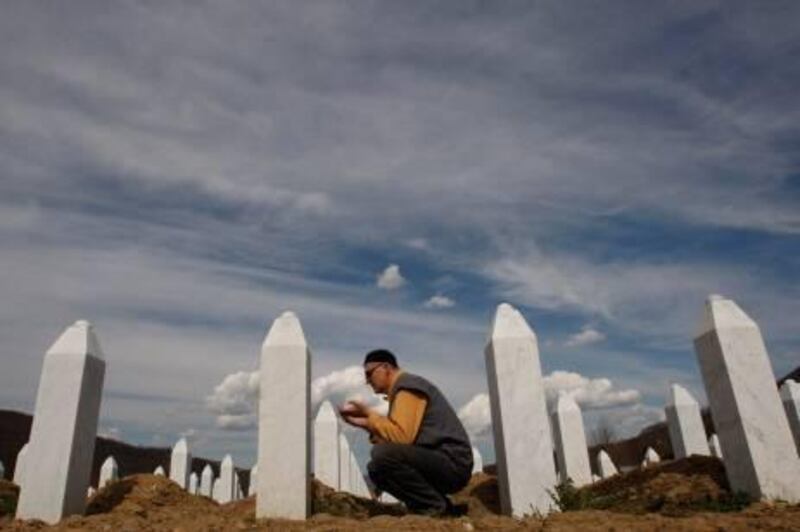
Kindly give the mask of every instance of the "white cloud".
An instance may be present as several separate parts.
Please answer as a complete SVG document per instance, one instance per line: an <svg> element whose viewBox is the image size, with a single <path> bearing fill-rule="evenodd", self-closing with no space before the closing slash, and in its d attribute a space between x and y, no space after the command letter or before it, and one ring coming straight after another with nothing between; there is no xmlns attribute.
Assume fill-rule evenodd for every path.
<svg viewBox="0 0 800 532"><path fill-rule="evenodd" d="M113 427L108 427L98 430L98 436L113 440L122 441L122 431L120 428L111 426Z"/></svg>
<svg viewBox="0 0 800 532"><path fill-rule="evenodd" d="M248 414L254 411L254 405L259 393L259 371L248 372L240 371L225 377L222 382L215 387L212 394L208 396L206 402L209 409L215 413L228 416L240 416Z"/></svg>
<svg viewBox="0 0 800 532"><path fill-rule="evenodd" d="M440 294L436 294L427 300L423 305L425 308L436 309L441 309L450 308L455 306L455 301L448 297Z"/></svg>
<svg viewBox="0 0 800 532"><path fill-rule="evenodd" d="M226 376L208 397L206 403L209 410L216 415L216 425L223 430L247 430L255 427L257 422L256 415L260 384L259 371L237 372ZM359 366L352 366L336 371L314 379L311 384L312 413L323 400L330 400L335 406L340 405L349 400L360 400L383 415L388 412L388 403L381 397L373 393L371 389L365 382L363 368Z"/></svg>
<svg viewBox="0 0 800 532"><path fill-rule="evenodd" d="M588 378L577 373L557 370L544 377L544 384L548 402L553 403L561 392L571 395L584 410L630 405L638 402L641 397L640 392L633 389L615 390L611 381L606 378Z"/></svg>
<svg viewBox="0 0 800 532"><path fill-rule="evenodd" d="M390 264L383 272L378 275L376 284L379 288L390 291L398 289L404 285L406 281L400 272L399 266L396 264Z"/></svg>
<svg viewBox="0 0 800 532"><path fill-rule="evenodd" d="M481 393L474 397L458 410L457 414L464 426L470 436L471 440L477 440L485 437L489 435L491 428L491 414L489 396L485 393Z"/></svg>
<svg viewBox="0 0 800 532"><path fill-rule="evenodd" d="M580 331L572 335L565 341L564 345L568 347L578 347L592 344L600 342L606 338L605 334L591 327L587 326Z"/></svg>
<svg viewBox="0 0 800 532"><path fill-rule="evenodd" d="M649 412L646 407L639 405L640 393L635 390L614 390L611 381L605 378L590 379L577 373L562 371L555 371L543 378L547 403L552 404L561 392L571 394L584 410L624 407L628 410L636 413ZM458 415L472 439L485 438L491 431L491 413L489 396L485 393L479 393L458 410ZM634 426L638 421L638 417L629 423Z"/></svg>

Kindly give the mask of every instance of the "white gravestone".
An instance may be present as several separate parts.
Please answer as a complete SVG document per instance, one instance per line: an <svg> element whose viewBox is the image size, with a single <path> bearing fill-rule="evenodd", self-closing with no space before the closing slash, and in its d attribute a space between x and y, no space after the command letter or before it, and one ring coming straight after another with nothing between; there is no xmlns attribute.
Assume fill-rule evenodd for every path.
<svg viewBox="0 0 800 532"><path fill-rule="evenodd" d="M348 439L342 431L339 436L340 468L340 483L339 490L345 492L352 492L352 487L350 481L350 467L351 463L350 456L351 453Z"/></svg>
<svg viewBox="0 0 800 532"><path fill-rule="evenodd" d="M773 371L759 327L734 301L711 295L708 300L700 330L694 342L713 419L724 455L728 481L733 491L743 491L756 498L785 500L790 503L800 502L800 462L776 385Z"/></svg>
<svg viewBox="0 0 800 532"><path fill-rule="evenodd" d="M266 518L306 519L310 512L311 433L310 418L310 375L311 355L299 319L291 312L286 312L273 322L262 347L260 365L259 446L258 458L259 471L256 501L256 518Z"/></svg>
<svg viewBox="0 0 800 532"><path fill-rule="evenodd" d="M235 469L232 457L229 454L224 457L220 467L220 474L216 482L219 487L215 499L218 502L224 504L234 500L236 487L235 483L236 479Z"/></svg>
<svg viewBox="0 0 800 532"><path fill-rule="evenodd" d="M256 491L257 482L258 476L258 465L256 464L250 469L250 474L248 490L248 496L251 497L255 495Z"/></svg>
<svg viewBox="0 0 800 532"><path fill-rule="evenodd" d="M189 477L188 492L193 495L198 495L199 484L198 477L196 473L192 472Z"/></svg>
<svg viewBox="0 0 800 532"><path fill-rule="evenodd" d="M178 484L181 488L186 489L188 485L188 480L190 472L192 458L188 448L188 444L185 438L181 438L172 449L170 465L170 479Z"/></svg>
<svg viewBox="0 0 800 532"><path fill-rule="evenodd" d="M600 450L597 456L598 465L598 469L601 477L604 479L608 478L617 474L618 471L612 460L605 450Z"/></svg>
<svg viewBox="0 0 800 532"><path fill-rule="evenodd" d="M702 419L699 405L689 391L677 384L671 384L669 400L665 407L665 411L670 439L675 459L679 459L694 455L708 456L710 452Z"/></svg>
<svg viewBox="0 0 800 532"><path fill-rule="evenodd" d="M164 468L160 465L154 470L153 475L158 476L165 476L165 472Z"/></svg>
<svg viewBox="0 0 800 532"><path fill-rule="evenodd" d="M118 478L118 465L113 456L108 456L101 466L98 482L98 488L102 489L110 482L116 481Z"/></svg>
<svg viewBox="0 0 800 532"><path fill-rule="evenodd" d="M214 474L213 470L209 464L206 464L203 470L201 475L200 494L207 497L212 497L213 493Z"/></svg>
<svg viewBox="0 0 800 532"><path fill-rule="evenodd" d="M220 490L221 484L220 486L219 478L217 478L213 480L211 490L211 498L215 501L219 503L220 494Z"/></svg>
<svg viewBox="0 0 800 532"><path fill-rule="evenodd" d="M548 492L557 484L550 429L536 336L523 317L516 309L505 303L498 306L491 329L490 337L485 350L485 355L497 467L497 475L502 513L518 517L536 512L547 513L553 508L553 502Z"/></svg>
<svg viewBox="0 0 800 532"><path fill-rule="evenodd" d="M106 364L92 325L85 321L78 321L65 330L46 353L37 396L26 463L36 467L26 467L16 515L21 519L40 519L52 525L70 514L83 514L86 503L86 492L89 485Z"/></svg>
<svg viewBox="0 0 800 532"><path fill-rule="evenodd" d="M561 393L552 414L552 425L555 444L557 461L562 483L566 483L567 479L571 479L574 486L579 487L591 483L591 469L587 447L584 426L580 408L570 394Z"/></svg>
<svg viewBox="0 0 800 532"><path fill-rule="evenodd" d="M26 443L20 450L17 455L16 463L14 471L13 481L17 486L22 487L22 483L25 469L25 459L27 455L28 449L28 443Z"/></svg>
<svg viewBox="0 0 800 532"><path fill-rule="evenodd" d="M652 465L660 462L661 458L655 450L650 447L648 447L645 452L644 456L643 465L646 466Z"/></svg>
<svg viewBox="0 0 800 532"><path fill-rule="evenodd" d="M96 490L94 487L90 486L89 486L87 490L87 499L89 499L95 495L96 494Z"/></svg>
<svg viewBox="0 0 800 532"><path fill-rule="evenodd" d="M473 469L472 474L483 473L483 460L482 456L480 452L477 448L473 446L472 448L473 460Z"/></svg>
<svg viewBox="0 0 800 532"><path fill-rule="evenodd" d="M718 436L716 434L712 434L708 441L709 448L712 456L721 459L723 458Z"/></svg>
<svg viewBox="0 0 800 532"><path fill-rule="evenodd" d="M791 431L793 435L798 453L800 456L800 384L788 378L781 386L780 392L784 407Z"/></svg>
<svg viewBox="0 0 800 532"><path fill-rule="evenodd" d="M316 479L326 485L336 490L340 490L340 480L339 469L340 465L339 448L339 440L340 428L338 418L331 403L326 400L320 405L315 419L313 432L314 438L314 474Z"/></svg>

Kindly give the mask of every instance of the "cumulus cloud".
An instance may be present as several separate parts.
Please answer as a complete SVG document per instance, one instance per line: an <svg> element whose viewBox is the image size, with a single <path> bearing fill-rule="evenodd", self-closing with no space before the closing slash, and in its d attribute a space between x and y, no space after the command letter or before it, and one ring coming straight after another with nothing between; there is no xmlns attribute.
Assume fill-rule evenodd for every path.
<svg viewBox="0 0 800 532"><path fill-rule="evenodd" d="M434 309L441 309L450 308L455 306L455 301L447 296L436 294L427 300L423 305L425 308Z"/></svg>
<svg viewBox="0 0 800 532"><path fill-rule="evenodd" d="M615 390L610 380L605 378L592 379L573 372L555 371L543 378L545 389L546 399L550 405L555 401L561 392L571 394L581 407L586 410L620 407L637 408L633 413L649 412L645 406L639 404L640 394L637 390ZM479 393L458 410L458 415L472 439L479 439L487 436L491 428L491 414L489 396L485 393ZM633 426L642 421L642 416L638 415L627 424Z"/></svg>
<svg viewBox="0 0 800 532"><path fill-rule="evenodd" d="M257 406L260 385L259 371L247 372L240 371L226 376L220 384L215 387L213 393L206 398L207 408L216 415L216 426L224 430L236 431L253 429L257 423ZM340 405L349 400L360 400L383 415L388 412L388 404L382 397L375 394L365 382L362 366L352 366L336 371L314 379L311 384L312 413L323 400L329 400L335 405Z"/></svg>
<svg viewBox="0 0 800 532"><path fill-rule="evenodd" d="M379 288L390 291L398 289L404 285L406 281L400 272L400 267L396 264L390 264L383 272L378 275L376 284Z"/></svg>
<svg viewBox="0 0 800 532"><path fill-rule="evenodd" d="M561 371L555 371L543 378L548 403L555 401L562 392L571 395L584 410L590 409L607 408L633 404L639 401L641 397L639 391L632 389L616 390L610 380L606 378L588 378L575 372Z"/></svg>
<svg viewBox="0 0 800 532"><path fill-rule="evenodd" d="M458 410L457 414L471 438L475 440L488 436L491 428L491 416L489 396L485 393L481 393L474 397Z"/></svg>
<svg viewBox="0 0 800 532"><path fill-rule="evenodd" d="M592 344L600 342L606 338L605 334L589 326L586 326L580 331L572 335L565 341L564 345L568 347L578 347Z"/></svg>

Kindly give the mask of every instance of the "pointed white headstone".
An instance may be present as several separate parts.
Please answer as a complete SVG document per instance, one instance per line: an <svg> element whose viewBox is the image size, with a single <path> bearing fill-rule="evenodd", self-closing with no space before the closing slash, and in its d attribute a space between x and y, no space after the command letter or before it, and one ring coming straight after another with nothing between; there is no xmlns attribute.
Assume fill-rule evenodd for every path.
<svg viewBox="0 0 800 532"><path fill-rule="evenodd" d="M85 321L78 321L65 330L46 353L38 390L26 462L37 467L26 467L24 482L20 495L16 515L22 519L39 519L52 524L71 514L83 514L86 504L86 491L89 485L105 371L105 361L91 324Z"/></svg>
<svg viewBox="0 0 800 532"><path fill-rule="evenodd" d="M311 470L310 381L311 354L299 320L293 312L286 312L273 322L262 346L260 368L259 435L259 481L256 500L256 518L267 518L306 519L310 513L311 495L310 474Z"/></svg>
<svg viewBox="0 0 800 532"><path fill-rule="evenodd" d="M482 456L480 452L477 448L473 446L472 448L473 458L473 472L472 470L473 475L479 473L483 473L483 460Z"/></svg>
<svg viewBox="0 0 800 532"><path fill-rule="evenodd" d="M350 473L351 465L350 454L351 454L349 442L344 432L341 432L339 436L340 476L340 483L339 490L345 492L352 492L353 490L350 479Z"/></svg>
<svg viewBox="0 0 800 532"><path fill-rule="evenodd" d="M118 465L113 456L108 456L101 466L98 482L98 488L102 489L110 482L118 480Z"/></svg>
<svg viewBox="0 0 800 532"><path fill-rule="evenodd" d="M734 301L717 296L711 296L708 300L699 333L694 342L713 419L725 458L725 468L732 491L743 491L756 498L784 500L791 503L800 502L800 462L785 413L776 387L774 374L759 327Z"/></svg>
<svg viewBox="0 0 800 532"><path fill-rule="evenodd" d="M220 475L216 482L219 486L215 500L220 503L224 504L234 500L235 494L235 482L236 480L235 469L232 457L229 454L224 457L220 467Z"/></svg>
<svg viewBox="0 0 800 532"><path fill-rule="evenodd" d="M548 493L557 483L550 430L536 336L520 313L508 304L501 304L497 308L485 354L497 467L501 509L504 514L518 517L535 512L547 513L553 508L553 501Z"/></svg>
<svg viewBox="0 0 800 532"><path fill-rule="evenodd" d="M798 453L800 456L800 384L788 378L782 385L780 391L781 397L791 431L793 435Z"/></svg>
<svg viewBox="0 0 800 532"><path fill-rule="evenodd" d="M718 436L716 434L712 434L708 441L709 448L712 456L721 459L723 458Z"/></svg>
<svg viewBox="0 0 800 532"><path fill-rule="evenodd" d="M258 464L256 464L250 469L250 474L248 490L248 497L255 496L256 491L256 487L258 483Z"/></svg>
<svg viewBox="0 0 800 532"><path fill-rule="evenodd" d="M320 405L315 419L313 432L314 438L314 474L316 479L326 485L336 490L340 490L339 459L339 438L340 428L338 418L331 403L326 400Z"/></svg>
<svg viewBox="0 0 800 532"><path fill-rule="evenodd" d="M597 455L598 465L598 469L601 477L605 479L618 474L618 471L612 460L605 450L601 449Z"/></svg>
<svg viewBox="0 0 800 532"><path fill-rule="evenodd" d="M188 492L193 495L197 495L199 490L199 482L197 474L194 472L192 472L189 477Z"/></svg>
<svg viewBox="0 0 800 532"><path fill-rule="evenodd" d="M677 384L671 384L670 389L669 399L665 409L668 429L675 459L679 459L694 455L708 456L710 453L707 442L704 425L702 419L699 405L692 395L683 387Z"/></svg>
<svg viewBox="0 0 800 532"><path fill-rule="evenodd" d="M29 444L27 442L20 450L17 455L13 478L14 483L21 488L25 469L25 459L27 455L28 449Z"/></svg>
<svg viewBox="0 0 800 532"><path fill-rule="evenodd" d="M591 471L581 410L571 395L562 393L559 397L551 418L561 483L565 483L569 477L575 486L579 487L591 483Z"/></svg>
<svg viewBox="0 0 800 532"><path fill-rule="evenodd" d="M387 492L382 492L379 498L379 501L385 504L398 504L399 502L396 498L389 493Z"/></svg>
<svg viewBox="0 0 800 532"><path fill-rule="evenodd" d="M158 476L165 476L165 472L164 468L160 465L154 470L153 475Z"/></svg>
<svg viewBox="0 0 800 532"><path fill-rule="evenodd" d="M214 475L213 470L209 464L206 464L201 474L200 495L206 496L211 498L213 494Z"/></svg>
<svg viewBox="0 0 800 532"><path fill-rule="evenodd" d="M661 458L655 450L650 447L648 447L645 452L644 457L644 465L652 465L660 462Z"/></svg>
<svg viewBox="0 0 800 532"><path fill-rule="evenodd" d="M188 444L185 438L181 438L172 449L170 465L170 479L178 484L181 488L186 489L188 484L188 480L191 467L191 455L188 448Z"/></svg>

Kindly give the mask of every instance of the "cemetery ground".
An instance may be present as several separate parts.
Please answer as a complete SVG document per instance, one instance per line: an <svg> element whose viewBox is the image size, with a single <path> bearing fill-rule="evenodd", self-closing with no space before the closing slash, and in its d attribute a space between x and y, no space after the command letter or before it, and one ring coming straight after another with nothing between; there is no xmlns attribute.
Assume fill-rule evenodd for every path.
<svg viewBox="0 0 800 532"><path fill-rule="evenodd" d="M204 530L484 530L516 529L545 530L800 530L800 504L749 502L747 498L730 492L721 460L710 457L693 456L685 459L664 462L609 478L580 489L561 488L552 494L554 503L563 509L546 517L532 515L519 520L500 515L496 477L478 472L464 490L454 497L454 503L467 506L467 515L456 518L432 518L405 514L401 506L384 504L330 489L318 482L314 483L313 514L308 521L255 520L255 499L249 498L221 505L208 498L189 494L167 478L146 474L129 476L108 485L90 499L85 516L71 516L51 527L40 521L14 521L12 512L16 497L16 486L7 481L0 481L0 518L0 528L11 531L50 530L111 530L116 531L163 530L183 531Z"/></svg>

